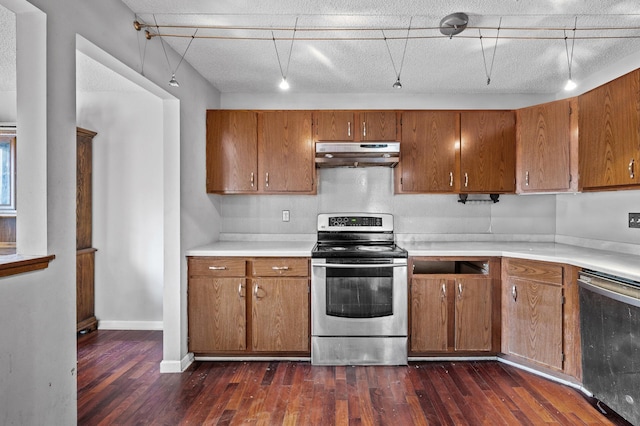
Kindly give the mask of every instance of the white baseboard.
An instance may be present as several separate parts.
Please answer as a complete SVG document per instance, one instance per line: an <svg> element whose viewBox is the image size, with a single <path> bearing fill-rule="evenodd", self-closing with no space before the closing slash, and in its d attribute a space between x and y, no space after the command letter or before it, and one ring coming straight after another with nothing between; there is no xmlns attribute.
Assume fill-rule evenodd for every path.
<svg viewBox="0 0 640 426"><path fill-rule="evenodd" d="M194 353L188 353L181 361L163 360L160 364L160 373L182 373L193 363L194 359Z"/></svg>
<svg viewBox="0 0 640 426"><path fill-rule="evenodd" d="M103 330L158 330L163 331L163 321L118 321L98 320L98 329Z"/></svg>

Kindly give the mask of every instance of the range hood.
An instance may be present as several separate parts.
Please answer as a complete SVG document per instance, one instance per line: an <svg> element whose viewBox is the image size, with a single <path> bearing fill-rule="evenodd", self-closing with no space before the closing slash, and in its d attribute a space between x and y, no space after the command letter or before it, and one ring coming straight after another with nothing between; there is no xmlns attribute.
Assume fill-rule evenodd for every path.
<svg viewBox="0 0 640 426"><path fill-rule="evenodd" d="M370 143L362 142L318 142L316 145L316 153L315 160L316 166L320 168L339 167L368 167L373 166L394 167L398 164L400 152L400 142L374 142Z"/></svg>

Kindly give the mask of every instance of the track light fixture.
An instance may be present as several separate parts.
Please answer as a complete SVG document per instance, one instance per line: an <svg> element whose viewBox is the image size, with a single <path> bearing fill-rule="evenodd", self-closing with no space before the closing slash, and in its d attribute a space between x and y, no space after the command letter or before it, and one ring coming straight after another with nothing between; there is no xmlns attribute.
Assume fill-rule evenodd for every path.
<svg viewBox="0 0 640 426"><path fill-rule="evenodd" d="M383 38L392 63L393 68L397 78L395 82L392 87L396 89L401 89L402 85L400 81L400 77L402 70L406 53L407 46L413 17L411 17L409 25L407 30L407 34L405 38L405 43L402 57L399 72L396 68L394 60L390 50L387 38L383 29L382 32Z"/></svg>
<svg viewBox="0 0 640 426"><path fill-rule="evenodd" d="M577 85L572 79L572 63L574 50L576 29L577 25L577 18L576 16L574 23L571 51L569 54L566 30L564 32L564 36L565 50L567 58L569 78L564 88L565 91L571 91L575 89Z"/></svg>
<svg viewBox="0 0 640 426"><path fill-rule="evenodd" d="M293 45L295 38L297 28L298 18L296 19L293 31L293 35L291 41L290 49L287 63L286 70L283 71L282 65L280 59L275 37L273 31L271 31L273 41L280 70L282 79L279 85L280 89L285 91L289 89L290 86L287 80L288 71L290 63L292 52Z"/></svg>

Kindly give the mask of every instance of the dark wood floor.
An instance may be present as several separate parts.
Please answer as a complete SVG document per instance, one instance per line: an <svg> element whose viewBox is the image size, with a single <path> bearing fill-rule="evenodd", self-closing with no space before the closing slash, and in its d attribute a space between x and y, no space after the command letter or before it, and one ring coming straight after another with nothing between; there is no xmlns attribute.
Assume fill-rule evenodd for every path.
<svg viewBox="0 0 640 426"><path fill-rule="evenodd" d="M549 424L572 425L625 425L619 418L604 416L578 391L497 362L418 362L405 367L317 367L305 362L196 362L183 374L159 374L159 363L162 357L162 333L155 331L97 331L78 338L78 425L225 425L248 424L275 425L427 425L528 425Z"/></svg>

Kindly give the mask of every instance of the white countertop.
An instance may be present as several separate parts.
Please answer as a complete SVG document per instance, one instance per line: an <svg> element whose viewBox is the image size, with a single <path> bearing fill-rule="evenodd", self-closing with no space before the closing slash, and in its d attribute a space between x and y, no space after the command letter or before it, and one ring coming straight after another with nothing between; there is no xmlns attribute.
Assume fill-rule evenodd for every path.
<svg viewBox="0 0 640 426"><path fill-rule="evenodd" d="M525 242L407 242L398 245L408 250L410 256L471 256L511 257L568 264L618 276L640 282L640 256L555 243ZM187 256L231 256L254 257L310 257L315 242L303 241L220 241L185 251Z"/></svg>

